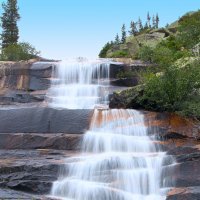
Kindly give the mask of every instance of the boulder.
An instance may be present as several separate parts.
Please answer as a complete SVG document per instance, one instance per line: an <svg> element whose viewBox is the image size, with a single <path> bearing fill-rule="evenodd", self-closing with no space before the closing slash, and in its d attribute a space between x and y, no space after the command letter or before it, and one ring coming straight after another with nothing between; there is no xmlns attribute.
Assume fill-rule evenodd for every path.
<svg viewBox="0 0 200 200"><path fill-rule="evenodd" d="M112 108L132 108L137 109L141 107L137 100L139 96L143 93L143 86L139 85L138 86L130 88L129 89L118 92L114 92L110 99L109 107Z"/></svg>

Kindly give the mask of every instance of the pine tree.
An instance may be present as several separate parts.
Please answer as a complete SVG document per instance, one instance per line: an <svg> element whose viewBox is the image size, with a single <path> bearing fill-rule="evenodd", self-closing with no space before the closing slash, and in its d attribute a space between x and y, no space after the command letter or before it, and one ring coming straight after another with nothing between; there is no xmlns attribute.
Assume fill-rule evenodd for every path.
<svg viewBox="0 0 200 200"><path fill-rule="evenodd" d="M160 27L159 26L159 22L160 20L158 14L156 16L155 22L156 20L156 28Z"/></svg>
<svg viewBox="0 0 200 200"><path fill-rule="evenodd" d="M143 29L142 21L139 16L138 23L138 27L139 31L142 31Z"/></svg>
<svg viewBox="0 0 200 200"><path fill-rule="evenodd" d="M115 38L115 44L118 44L116 45L120 44L120 41L118 33Z"/></svg>
<svg viewBox="0 0 200 200"><path fill-rule="evenodd" d="M121 41L123 45L126 41L126 28L124 23L121 30L122 30L122 36Z"/></svg>
<svg viewBox="0 0 200 200"><path fill-rule="evenodd" d="M136 23L133 21L131 21L130 29L129 34L133 36L135 36L137 32L137 30Z"/></svg>
<svg viewBox="0 0 200 200"><path fill-rule="evenodd" d="M156 20L153 14L152 22L153 28L156 28Z"/></svg>
<svg viewBox="0 0 200 200"><path fill-rule="evenodd" d="M148 27L151 28L151 18L149 13L148 11L147 16Z"/></svg>
<svg viewBox="0 0 200 200"><path fill-rule="evenodd" d="M19 36L19 32L17 24L17 22L20 18L20 16L18 12L19 9L17 5L17 0L8 0L7 3L3 3L2 5L3 9L3 13L1 18L2 24L2 35L1 33L2 41L2 48L4 48L12 44L16 44L18 41Z"/></svg>
<svg viewBox="0 0 200 200"><path fill-rule="evenodd" d="M144 26L144 28L146 31L149 27L148 28L148 23L146 22Z"/></svg>

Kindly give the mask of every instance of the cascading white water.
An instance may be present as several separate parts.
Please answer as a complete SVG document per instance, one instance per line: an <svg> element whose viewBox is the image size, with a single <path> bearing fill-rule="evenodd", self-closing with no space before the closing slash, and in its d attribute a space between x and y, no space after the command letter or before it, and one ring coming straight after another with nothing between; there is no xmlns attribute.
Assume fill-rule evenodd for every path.
<svg viewBox="0 0 200 200"><path fill-rule="evenodd" d="M62 61L54 68L53 72L53 76L52 85L48 92L47 97L50 106L55 107L65 108L72 109L90 109L94 108L98 104L106 104L108 93L107 87L109 82L108 83L109 73L109 62L106 60L101 60L89 61L85 59L79 59L71 61Z"/></svg>
<svg viewBox="0 0 200 200"><path fill-rule="evenodd" d="M166 194L168 187L172 186L170 172L173 165L173 159L160 150L160 146L154 134L149 129L142 113L134 110L95 110L92 120L90 130L85 134L82 146L82 152L80 156L67 159L65 168L57 181L53 183L51 195L62 199L69 200L73 199L76 200L162 200L166 198Z"/></svg>

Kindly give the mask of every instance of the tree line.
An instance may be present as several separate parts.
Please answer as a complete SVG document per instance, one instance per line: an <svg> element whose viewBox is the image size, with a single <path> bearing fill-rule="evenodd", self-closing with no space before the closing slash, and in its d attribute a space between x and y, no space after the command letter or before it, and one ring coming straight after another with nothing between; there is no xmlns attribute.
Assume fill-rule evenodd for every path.
<svg viewBox="0 0 200 200"><path fill-rule="evenodd" d="M116 45L125 44L127 36L127 35L132 36L136 36L146 32L150 30L157 29L159 28L159 25L160 19L158 14L154 15L151 17L148 11L146 21L144 24L139 16L138 21L131 21L130 23L130 27L129 31L126 31L126 27L124 23L122 26L121 31L121 37L117 34L114 41L108 42L106 43L102 49L99 54L99 57L103 58L106 57L107 51ZM126 53L124 52L120 52L121 55L119 56L126 56Z"/></svg>
<svg viewBox="0 0 200 200"><path fill-rule="evenodd" d="M159 27L159 25L160 19L158 14L154 15L151 17L149 13L148 11L147 15L147 19L144 25L140 17L139 16L138 21L131 21L130 24L130 30L128 32L130 36L136 36L145 31L150 29L158 29ZM121 38L120 38L118 33L116 36L114 41L115 42L111 41L111 44L124 44L126 42L127 34L126 28L125 24L123 24L121 30Z"/></svg>
<svg viewBox="0 0 200 200"><path fill-rule="evenodd" d="M3 60L27 60L35 57L39 55L39 51L38 53L35 48L27 42L20 43L18 42L19 38L19 31L18 24L17 24L21 17L20 17L18 4L17 0L7 0L7 3L3 2L2 4L2 8L3 12L1 18L0 16L2 32L1 35L1 50L0 59Z"/></svg>

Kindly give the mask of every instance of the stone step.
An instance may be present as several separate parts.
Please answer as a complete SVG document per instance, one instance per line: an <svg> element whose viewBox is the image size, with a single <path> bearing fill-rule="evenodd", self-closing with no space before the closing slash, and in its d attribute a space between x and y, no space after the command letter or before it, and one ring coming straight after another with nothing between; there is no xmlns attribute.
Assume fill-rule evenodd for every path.
<svg viewBox="0 0 200 200"><path fill-rule="evenodd" d="M18 106L20 107L15 107L7 109L0 109L0 133L58 133L77 134L81 134L85 132L89 127L90 120L94 110L76 110L62 109L62 110L46 107L39 106L37 107L26 107Z"/></svg>
<svg viewBox="0 0 200 200"><path fill-rule="evenodd" d="M8 150L15 149L19 149L23 150L28 149L46 149L67 150L80 150L83 137L83 135L81 134L65 134L59 133L53 134L48 134L40 133L42 134L36 133L37 134L31 133L4 133L6 134L1 133L0 136L0 149L4 149Z"/></svg>

